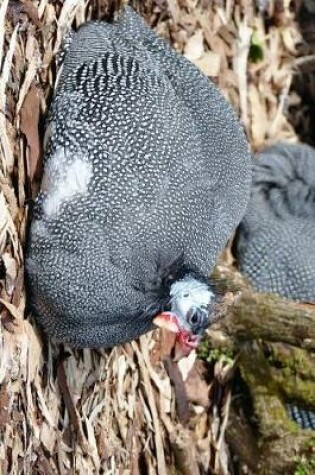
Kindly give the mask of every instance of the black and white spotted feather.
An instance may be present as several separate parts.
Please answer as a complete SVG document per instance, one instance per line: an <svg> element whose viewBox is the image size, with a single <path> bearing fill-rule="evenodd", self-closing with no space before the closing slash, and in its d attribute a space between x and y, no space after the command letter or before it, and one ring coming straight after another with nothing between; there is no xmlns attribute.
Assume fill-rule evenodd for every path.
<svg viewBox="0 0 315 475"><path fill-rule="evenodd" d="M253 285L257 290L276 293L282 296L303 302L315 303L315 150L309 146L280 143L266 149L258 155L253 168L253 187L251 199L245 216L239 227L236 248L238 260L241 269L248 277Z"/></svg>
<svg viewBox="0 0 315 475"><path fill-rule="evenodd" d="M231 108L213 84L189 62L175 52L155 35L130 8L126 8L115 23L91 22L85 24L73 35L64 55L64 64L52 106L49 123L50 137L45 156L45 170L41 190L35 205L26 262L32 304L39 322L51 337L78 347L108 347L135 338L152 328L152 319L157 312L165 309L170 282L192 273L205 279L211 271L218 255L242 217L248 200L251 177L249 151L243 132Z"/></svg>
<svg viewBox="0 0 315 475"><path fill-rule="evenodd" d="M239 265L254 287L260 291L275 293L288 298L315 304L315 150L307 145L295 145L280 143L266 149L257 155L253 168L253 187L251 199L245 216L238 229L235 247ZM304 428L311 428L315 430L315 413L291 403L287 405L290 416Z"/></svg>

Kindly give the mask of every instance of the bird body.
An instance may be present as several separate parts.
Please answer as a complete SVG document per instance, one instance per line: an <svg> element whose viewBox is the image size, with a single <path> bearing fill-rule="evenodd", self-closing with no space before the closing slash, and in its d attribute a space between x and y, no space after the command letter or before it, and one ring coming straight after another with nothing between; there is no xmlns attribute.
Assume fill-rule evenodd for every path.
<svg viewBox="0 0 315 475"><path fill-rule="evenodd" d="M65 49L63 66L49 118L50 137L46 151L42 186L34 207L26 264L32 303L37 319L51 337L78 347L108 347L132 339L153 328L153 320L161 311L186 309L181 317L176 317L181 329L192 330L187 315L195 306L200 320L196 328L197 335L208 323L213 294L206 278L214 265L216 258L244 214L250 187L250 157L245 137L231 108L218 91L193 65L176 53L155 35L130 8L126 8L114 24L102 22L88 22L73 34ZM178 301L178 291L184 300L188 290L190 309ZM205 305L207 318L201 316ZM172 286L181 281L182 287Z"/></svg>
<svg viewBox="0 0 315 475"><path fill-rule="evenodd" d="M253 168L253 186L251 199L244 218L239 227L237 234L236 252L240 267L257 290L275 293L285 297L310 303L315 303L315 150L309 146L280 143L262 151L258 156Z"/></svg>
<svg viewBox="0 0 315 475"><path fill-rule="evenodd" d="M239 265L256 290L274 293L295 300L315 304L315 150L309 146L280 143L262 151L254 162L253 171L253 188L249 206L237 232L235 248ZM291 418L303 428L315 430L315 411L290 402L285 405Z"/></svg>

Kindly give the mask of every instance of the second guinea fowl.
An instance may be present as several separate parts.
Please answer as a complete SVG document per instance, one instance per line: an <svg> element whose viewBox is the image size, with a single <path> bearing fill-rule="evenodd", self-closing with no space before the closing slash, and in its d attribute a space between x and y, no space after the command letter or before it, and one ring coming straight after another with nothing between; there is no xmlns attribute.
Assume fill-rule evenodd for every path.
<svg viewBox="0 0 315 475"><path fill-rule="evenodd" d="M33 308L38 320L48 334L60 341L79 347L110 347L135 338L154 327L154 323L175 332L184 349L194 348L209 324L216 294L207 278L220 252L242 217L248 200L251 179L250 156L245 136L231 108L215 86L188 61L176 53L155 35L131 9L127 8L115 23L93 22L85 24L72 37L64 52L64 63L49 119L50 138L45 156L45 169L41 190L35 204L26 264Z"/></svg>
<svg viewBox="0 0 315 475"><path fill-rule="evenodd" d="M315 304L315 150L307 145L297 145L280 143L261 151L253 165L253 186L251 199L244 218L238 229L235 249L240 267L257 290L276 293L282 296L296 300Z"/></svg>
<svg viewBox="0 0 315 475"><path fill-rule="evenodd" d="M235 248L240 267L255 288L264 292L272 292L291 299L315 304L315 150L308 145L280 143L261 151L254 162L252 195L246 214L238 229ZM290 417L302 427L315 430L315 411L302 408L290 402L286 405Z"/></svg>

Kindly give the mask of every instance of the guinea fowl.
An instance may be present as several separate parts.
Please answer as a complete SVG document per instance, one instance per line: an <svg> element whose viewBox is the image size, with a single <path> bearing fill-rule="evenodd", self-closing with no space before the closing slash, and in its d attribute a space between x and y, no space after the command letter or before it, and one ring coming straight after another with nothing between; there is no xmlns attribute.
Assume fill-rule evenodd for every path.
<svg viewBox="0 0 315 475"><path fill-rule="evenodd" d="M258 291L274 293L298 301L315 304L315 150L309 146L280 143L261 151L254 162L252 195L245 216L238 229L235 244L235 249L239 267ZM286 406L291 417L303 427L315 429L315 411L304 410L289 402Z"/></svg>
<svg viewBox="0 0 315 475"><path fill-rule="evenodd" d="M250 153L243 131L231 107L212 83L187 60L176 53L151 30L132 9L126 8L114 23L88 22L69 37L63 53L63 67L52 105L48 128L50 135L45 153L44 172L41 190L35 202L26 263L32 306L39 323L51 337L77 347L110 347L133 339L157 326L162 326L176 333L178 340L187 351L195 347L211 320L216 294L208 278L218 255L244 214L249 196L251 179Z"/></svg>
<svg viewBox="0 0 315 475"><path fill-rule="evenodd" d="M257 290L275 293L285 297L310 303L315 303L315 150L309 146L280 143L261 151L253 165L253 186L251 199L244 218L238 228L236 249L238 262L241 269L246 275Z"/></svg>

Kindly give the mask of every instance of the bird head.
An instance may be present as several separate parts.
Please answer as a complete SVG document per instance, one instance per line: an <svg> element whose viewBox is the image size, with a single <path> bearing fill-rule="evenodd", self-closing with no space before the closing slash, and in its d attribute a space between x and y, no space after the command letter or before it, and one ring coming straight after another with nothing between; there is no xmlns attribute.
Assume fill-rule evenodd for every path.
<svg viewBox="0 0 315 475"><path fill-rule="evenodd" d="M182 279L174 282L170 288L170 311L165 311L159 314L153 319L153 323L157 326L168 330L176 334L176 358L188 355L192 349L196 349L209 324L215 301L215 295L208 284L188 274Z"/></svg>

